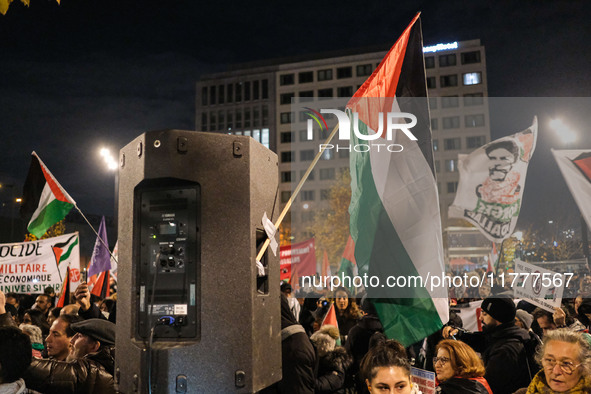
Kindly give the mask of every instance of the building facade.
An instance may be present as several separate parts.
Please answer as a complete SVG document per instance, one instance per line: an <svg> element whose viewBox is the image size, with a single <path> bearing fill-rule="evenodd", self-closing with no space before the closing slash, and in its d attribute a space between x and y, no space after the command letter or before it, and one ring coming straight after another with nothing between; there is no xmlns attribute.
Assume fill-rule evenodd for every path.
<svg viewBox="0 0 591 394"><path fill-rule="evenodd" d="M344 104L372 73L386 54L388 48L366 48L366 49L240 66L226 72L206 75L197 82L196 130L251 136L277 153L279 157L280 197L282 205L287 202L295 186L301 179L317 153L319 145L330 132L332 125L309 139L306 128L310 117L298 109L306 100L328 100L341 97ZM467 153L490 141L490 122L488 106L485 99L488 95L485 50L479 39L425 47L424 52L432 127L435 166L440 197L440 205L444 229L448 225L447 208L453 201L459 178L457 163L458 153ZM307 226L313 219L314 213L326 207L329 190L341 172L349 167L349 151L333 149L324 153L302 187L291 208L292 241L299 242L310 236ZM294 102L299 102L300 106L294 106Z"/></svg>

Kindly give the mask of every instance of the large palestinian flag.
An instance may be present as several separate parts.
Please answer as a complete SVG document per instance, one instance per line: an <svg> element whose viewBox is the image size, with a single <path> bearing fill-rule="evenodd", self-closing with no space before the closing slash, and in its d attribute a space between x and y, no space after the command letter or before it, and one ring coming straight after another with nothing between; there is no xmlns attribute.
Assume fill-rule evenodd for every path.
<svg viewBox="0 0 591 394"><path fill-rule="evenodd" d="M350 143L363 147L352 149L350 158L352 197L350 207L350 229L355 245L355 257L360 275L379 277L379 284L374 281L367 289L369 296L375 298L374 302L387 336L398 340L406 346L419 341L442 327L448 320L447 288L442 287L426 288L417 280L408 280L405 286L390 286L386 281L389 276L402 278L438 276L445 272L442 242L442 233L437 190L433 164L432 143L422 48L421 21L417 15L374 72L356 93L347 105L352 124L358 114L360 133L371 138L361 138L352 131ZM416 141L400 130L394 131L390 137L385 133L386 113L401 113L413 114L417 121L415 126L403 114L392 122L399 124L406 122ZM400 148L385 149L393 144L403 145L403 151L395 152ZM383 114L384 127L380 127L379 113ZM382 135L377 138L375 130L382 130Z"/></svg>
<svg viewBox="0 0 591 394"><path fill-rule="evenodd" d="M32 153L31 163L28 174L23 189L23 200L20 211L21 215L25 220L30 219L27 228L29 232L39 238L53 225L65 217L76 203L61 186L34 151Z"/></svg>

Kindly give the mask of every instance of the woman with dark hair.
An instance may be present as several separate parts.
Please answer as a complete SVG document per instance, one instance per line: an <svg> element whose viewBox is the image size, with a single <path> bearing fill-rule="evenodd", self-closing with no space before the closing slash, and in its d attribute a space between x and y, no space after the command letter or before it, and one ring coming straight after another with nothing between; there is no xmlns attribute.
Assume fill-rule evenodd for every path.
<svg viewBox="0 0 591 394"><path fill-rule="evenodd" d="M411 383L410 372L410 366L405 349L400 343L394 340L387 340L387 341L379 343L370 349L363 359L360 366L360 371L370 393L421 394L416 384Z"/></svg>
<svg viewBox="0 0 591 394"><path fill-rule="evenodd" d="M437 389L439 393L452 394L493 394L484 376L485 372L484 364L473 349L463 342L454 340L441 340L436 347L437 356L433 358L433 362L439 385Z"/></svg>
<svg viewBox="0 0 591 394"><path fill-rule="evenodd" d="M41 329L43 338L45 338L49 333L50 327L48 323L45 315L42 311L35 309L27 309L24 314L23 321L24 324L31 324L37 326Z"/></svg>
<svg viewBox="0 0 591 394"><path fill-rule="evenodd" d="M334 295L335 303L336 311L335 309L339 330L341 337L341 345L345 344L349 330L356 325L362 314L355 301L351 296L349 291L343 287L336 288Z"/></svg>

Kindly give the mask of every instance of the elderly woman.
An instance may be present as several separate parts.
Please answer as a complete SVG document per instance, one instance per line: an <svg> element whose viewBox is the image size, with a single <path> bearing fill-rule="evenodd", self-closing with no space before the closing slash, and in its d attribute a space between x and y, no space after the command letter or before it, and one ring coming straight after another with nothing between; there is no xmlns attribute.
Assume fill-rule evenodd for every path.
<svg viewBox="0 0 591 394"><path fill-rule="evenodd" d="M398 342L394 340L389 340L378 344L370 349L361 362L360 370L368 389L371 394L382 393L411 394L421 394L417 386L411 382L410 373L410 367L404 347Z"/></svg>
<svg viewBox="0 0 591 394"><path fill-rule="evenodd" d="M535 358L543 368L534 378L526 390L527 394L577 393L591 393L591 348L583 333L573 331L566 329L559 329L546 332L543 342Z"/></svg>
<svg viewBox="0 0 591 394"><path fill-rule="evenodd" d="M433 361L437 378L439 384L436 390L440 393L451 394L493 394L484 376L485 370L483 363L473 349L463 342L454 340L441 340L436 347L436 356Z"/></svg>

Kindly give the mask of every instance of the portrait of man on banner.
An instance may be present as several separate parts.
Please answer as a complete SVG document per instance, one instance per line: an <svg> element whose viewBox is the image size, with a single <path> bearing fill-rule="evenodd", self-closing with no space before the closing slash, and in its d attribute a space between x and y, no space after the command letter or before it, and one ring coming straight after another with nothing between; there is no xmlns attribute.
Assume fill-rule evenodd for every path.
<svg viewBox="0 0 591 394"><path fill-rule="evenodd" d="M487 238L494 242L499 242L508 237L512 234L520 211L527 169L534 150L537 134L537 120L535 117L532 126L522 132L493 141L479 148L467 155L459 155L458 167L460 174L460 179L454 203L449 207L449 217L465 219L476 226Z"/></svg>

